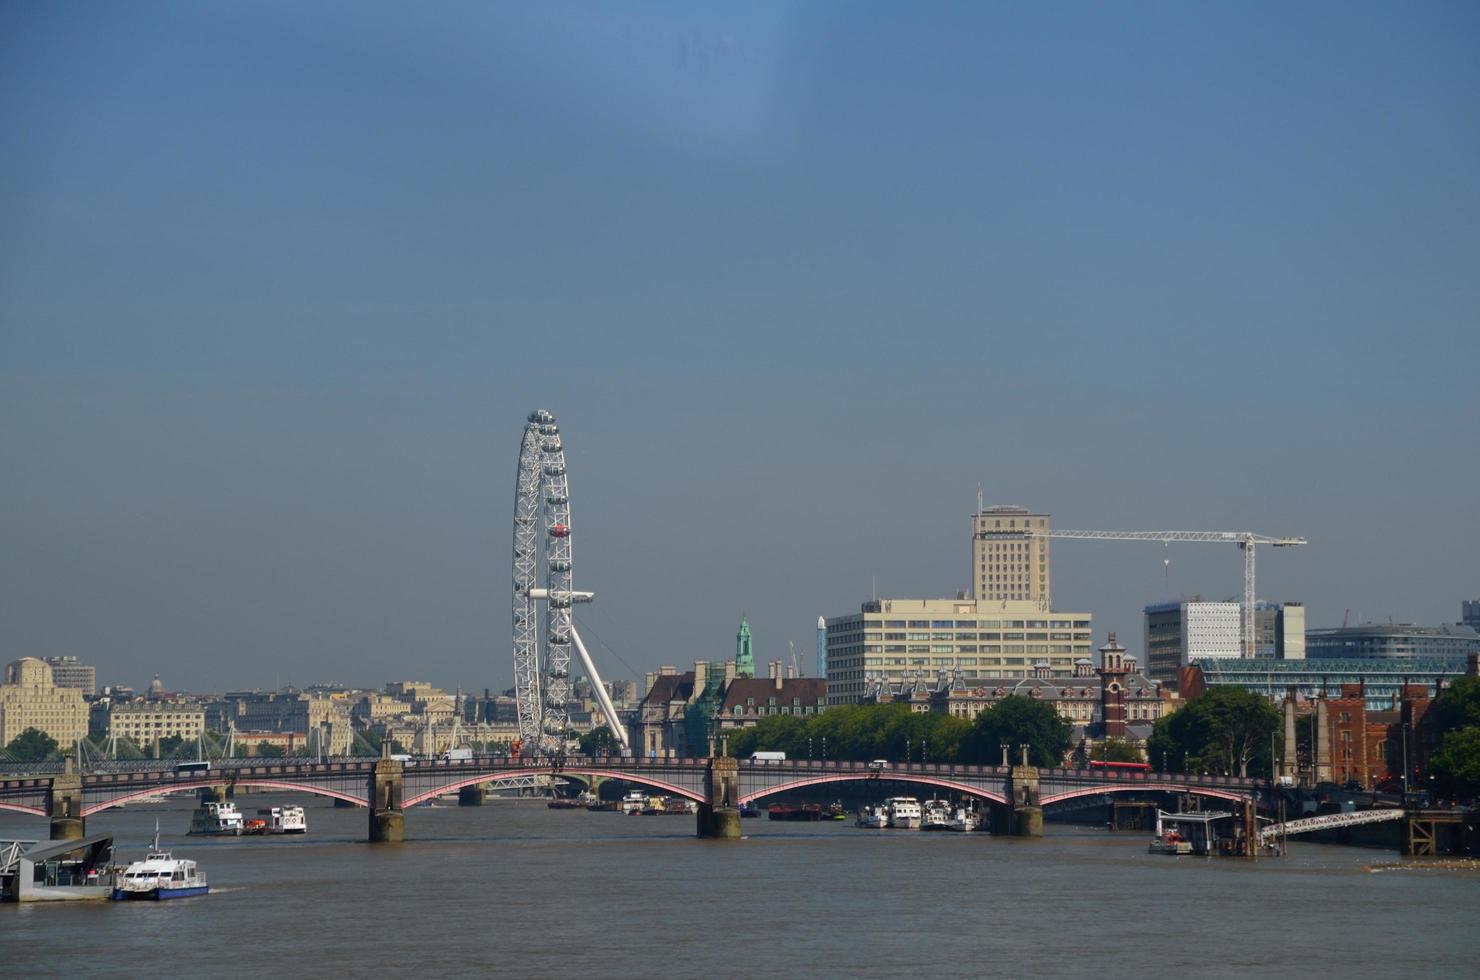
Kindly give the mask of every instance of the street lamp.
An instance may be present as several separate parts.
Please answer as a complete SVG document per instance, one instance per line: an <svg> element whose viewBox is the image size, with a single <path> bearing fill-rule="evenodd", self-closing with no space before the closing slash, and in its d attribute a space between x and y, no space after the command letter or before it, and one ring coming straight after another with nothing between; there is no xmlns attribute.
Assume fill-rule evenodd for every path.
<svg viewBox="0 0 1480 980"><path fill-rule="evenodd" d="M807 740L808 756L809 764L812 760L812 749L813 739L809 737Z"/></svg>

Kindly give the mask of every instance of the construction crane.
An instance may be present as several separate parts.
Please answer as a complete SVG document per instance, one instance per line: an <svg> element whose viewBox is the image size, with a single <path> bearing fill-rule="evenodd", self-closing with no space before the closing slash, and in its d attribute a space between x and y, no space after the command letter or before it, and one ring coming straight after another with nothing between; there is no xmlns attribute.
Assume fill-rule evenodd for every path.
<svg viewBox="0 0 1480 980"><path fill-rule="evenodd" d="M1257 635L1255 624L1255 550L1257 545L1267 545L1278 548L1304 545L1308 543L1304 537L1273 537L1245 531L1102 531L1030 528L1023 532L1029 535L1059 539L1174 542L1237 544L1244 551L1244 589L1241 611L1242 615L1241 636L1244 657L1252 659L1255 655Z"/></svg>

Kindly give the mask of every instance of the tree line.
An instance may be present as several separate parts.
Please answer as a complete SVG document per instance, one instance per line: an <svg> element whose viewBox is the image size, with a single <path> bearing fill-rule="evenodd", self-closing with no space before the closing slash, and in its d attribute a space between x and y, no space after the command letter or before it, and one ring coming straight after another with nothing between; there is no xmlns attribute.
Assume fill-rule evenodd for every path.
<svg viewBox="0 0 1480 980"><path fill-rule="evenodd" d="M836 706L816 715L781 715L764 717L755 726L727 734L729 753L739 758L760 751L783 751L791 759L821 759L853 761L927 762L998 766L1002 761L1002 745L1009 745L1010 762L1020 762L1020 745L1028 745L1030 762L1037 766L1060 766L1072 745L1072 730L1050 704L1027 697L1014 695L1003 698L972 721L944 714L913 712L907 704L851 705Z"/></svg>

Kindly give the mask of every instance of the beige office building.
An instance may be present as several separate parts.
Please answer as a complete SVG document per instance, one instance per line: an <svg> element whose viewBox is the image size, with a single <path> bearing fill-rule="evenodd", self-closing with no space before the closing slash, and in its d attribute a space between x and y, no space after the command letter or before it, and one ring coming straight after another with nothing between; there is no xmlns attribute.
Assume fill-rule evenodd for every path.
<svg viewBox="0 0 1480 980"><path fill-rule="evenodd" d="M109 712L108 730L111 737L126 738L142 747L150 746L160 739L175 738L193 741L203 733L205 726L205 708L203 704L188 702L133 701L114 705Z"/></svg>
<svg viewBox="0 0 1480 980"><path fill-rule="evenodd" d="M7 665L4 684L0 684L0 749L7 745L29 728L35 728L56 740L62 748L69 748L76 740L87 736L89 710L80 690L74 687L60 687L54 683L51 667L42 660L26 657Z"/></svg>
<svg viewBox="0 0 1480 980"><path fill-rule="evenodd" d="M1021 601L1037 602L1046 610L1050 602L1049 539L1029 532L1049 529L1049 515L1033 513L1023 507L1000 505L986 508L973 516L972 573L973 593L978 600Z"/></svg>
<svg viewBox="0 0 1480 980"><path fill-rule="evenodd" d="M1035 665L1046 664L1049 677L1074 677L1076 660L1091 660L1091 613L1045 612L1038 601L962 599L879 599L863 603L860 613L826 619L828 704L856 704L868 690L880 684L915 679L933 682L943 673L953 675L958 671L967 686L996 685L996 679L1035 677Z"/></svg>

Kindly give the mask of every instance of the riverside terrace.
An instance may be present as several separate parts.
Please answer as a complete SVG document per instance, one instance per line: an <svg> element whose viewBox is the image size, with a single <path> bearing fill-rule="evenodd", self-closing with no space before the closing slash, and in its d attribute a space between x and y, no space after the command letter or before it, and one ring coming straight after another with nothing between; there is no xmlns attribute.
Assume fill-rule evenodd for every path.
<svg viewBox="0 0 1480 980"><path fill-rule="evenodd" d="M106 763L97 771L74 773L70 761L59 771L12 772L0 777L0 809L52 818L52 838L82 836L87 816L147 795L188 790L223 790L235 786L312 793L369 808L371 842L404 839L404 808L455 790L465 804L481 804L486 784L537 776L618 779L700 802L700 833L704 837L710 815L783 792L824 784L872 781L910 783L978 798L990 804L1001 832L1033 837L1042 833L1042 808L1082 797L1115 793L1174 792L1256 805L1271 798L1269 781L1231 777L1088 769L823 761L753 762L724 757L701 759L646 759L574 756L558 759L489 756L465 760L417 760L402 762L387 757L297 761L225 760L206 769L178 767L167 762Z"/></svg>

